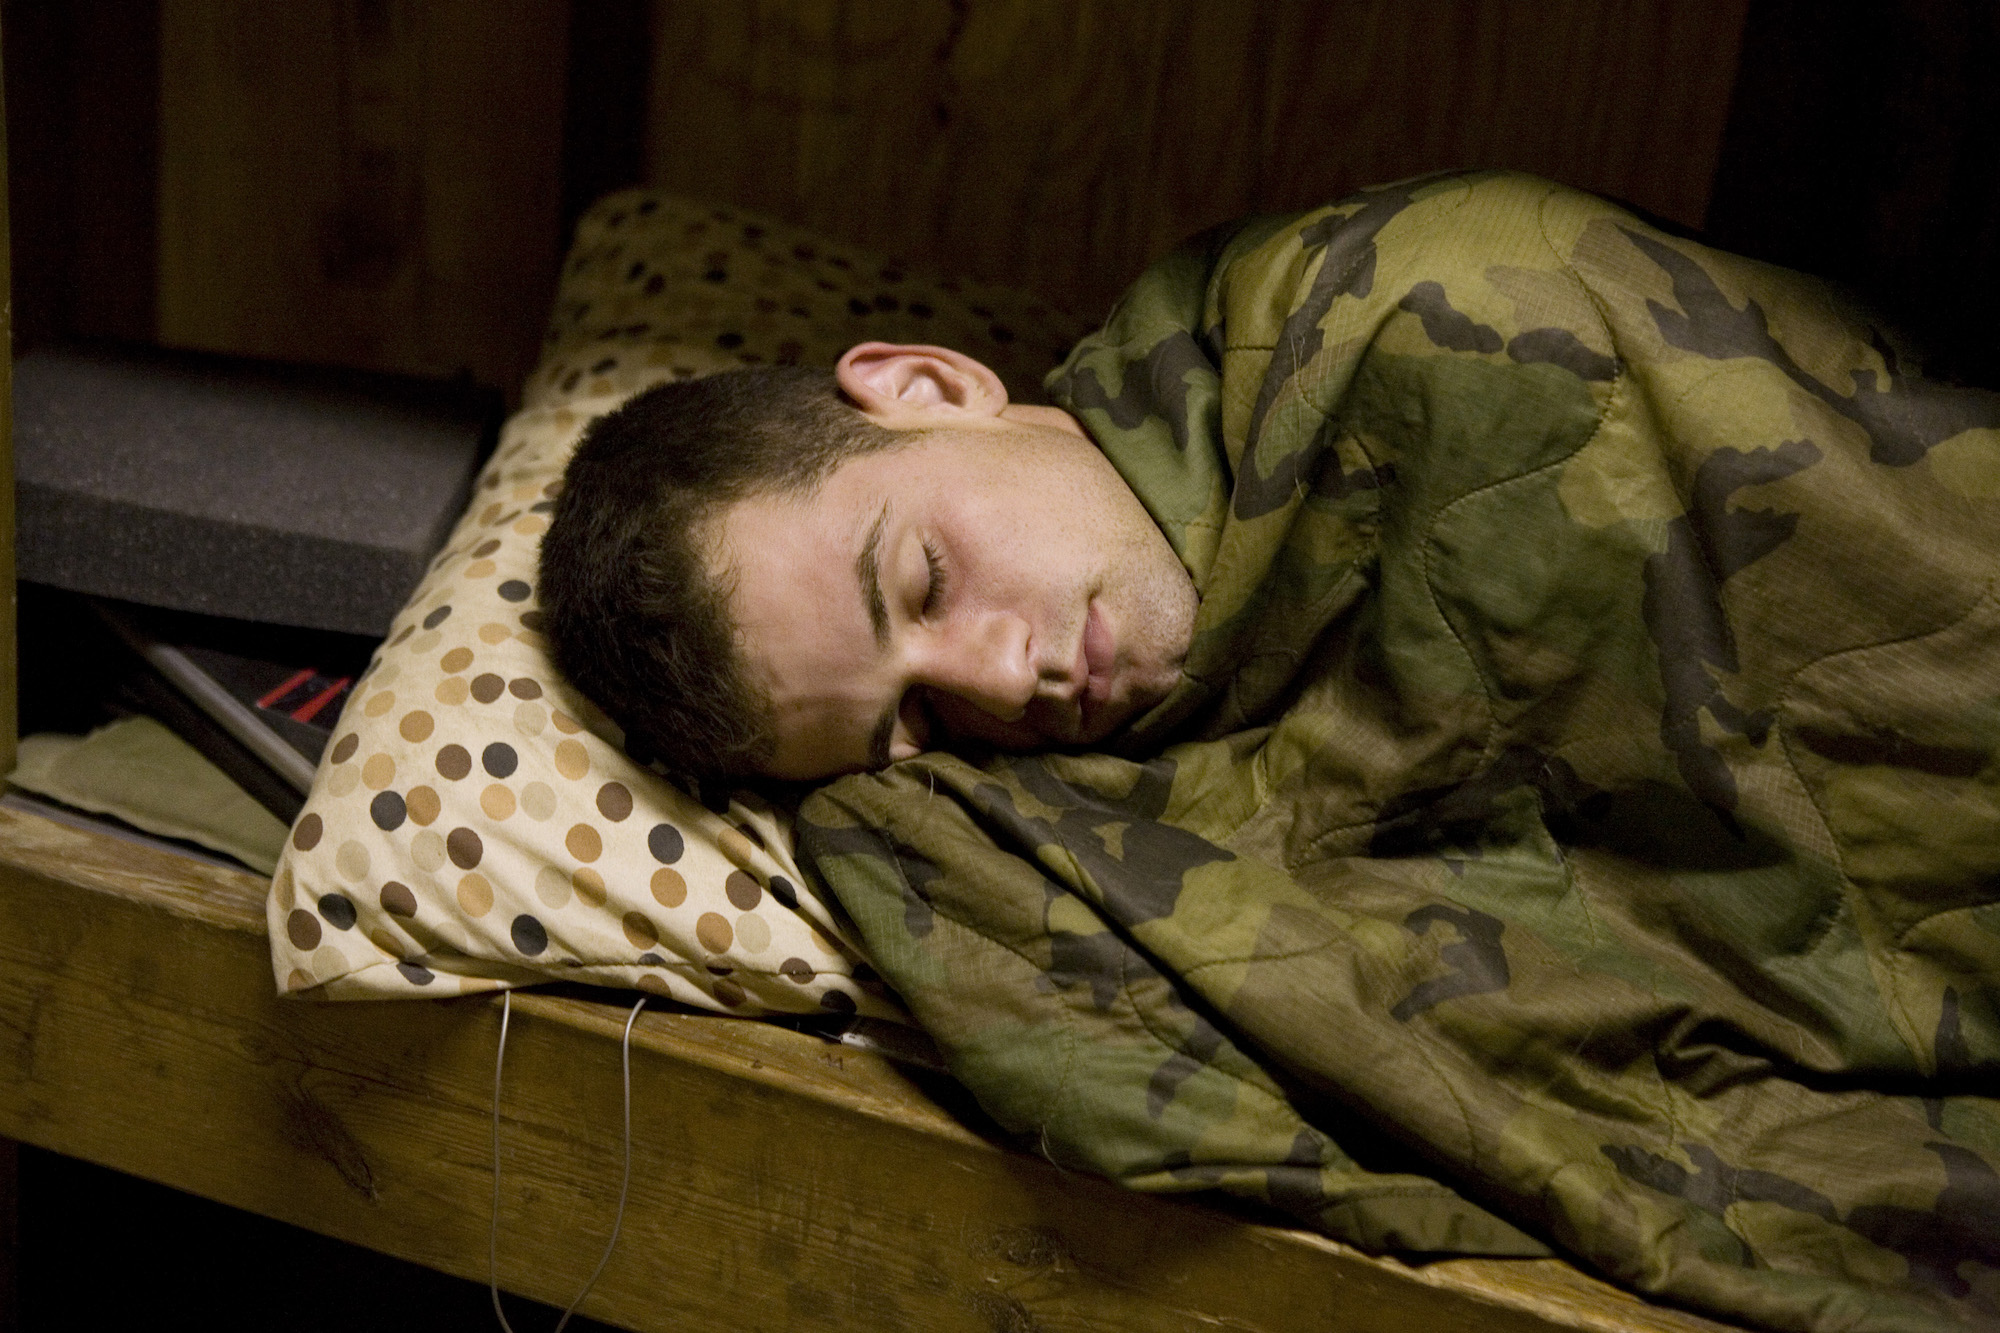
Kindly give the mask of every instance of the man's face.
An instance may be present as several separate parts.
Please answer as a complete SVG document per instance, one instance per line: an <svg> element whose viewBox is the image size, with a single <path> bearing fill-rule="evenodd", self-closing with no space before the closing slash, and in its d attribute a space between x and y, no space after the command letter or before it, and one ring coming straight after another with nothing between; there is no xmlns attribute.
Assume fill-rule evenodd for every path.
<svg viewBox="0 0 2000 1333"><path fill-rule="evenodd" d="M767 773L801 780L876 767L962 738L1014 749L1042 749L1095 743L1172 689L1188 647L1197 600L1191 580L1146 511L1094 444L1054 425L998 420L914 435L911 441L839 464L811 498L752 497L721 512L712 535L712 569L725 580L749 667L771 696L776 749Z"/></svg>

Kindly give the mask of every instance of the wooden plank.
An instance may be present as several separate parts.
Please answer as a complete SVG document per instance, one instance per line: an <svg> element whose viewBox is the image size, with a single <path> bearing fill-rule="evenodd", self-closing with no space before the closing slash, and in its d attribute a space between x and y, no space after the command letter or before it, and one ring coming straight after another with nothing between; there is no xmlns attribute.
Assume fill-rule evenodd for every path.
<svg viewBox="0 0 2000 1333"><path fill-rule="evenodd" d="M162 0L159 333L166 343L251 355L425 374L467 373L510 389L533 363L558 261L557 218L567 0Z"/></svg>
<svg viewBox="0 0 2000 1333"><path fill-rule="evenodd" d="M886 1062L778 1028L706 1016L647 1012L634 1035L634 1188L621 1246L586 1311L639 1330L694 1327L955 1330L1404 1329L1421 1320L1434 1330L1631 1329L1686 1332L1716 1326L1644 1305L1554 1263L1445 1262L1413 1269L1320 1239L1172 1200L1135 1196L994 1146L962 1125L925 1086ZM177 858L0 809L0 1132L465 1276L484 1276L490 1087L499 1005L487 997L410 1004L315 1005L275 999L249 878L185 862L186 882L167 872ZM565 1304L593 1265L617 1189L619 1007L560 996L517 998L503 1117L502 1280L511 1290Z"/></svg>
<svg viewBox="0 0 2000 1333"><path fill-rule="evenodd" d="M1455 166L1513 166L1620 197L1690 226L1702 222L1730 95L1746 0L1557 0L1532 6L1498 0L1290 0L1226 7L1189 0L927 0L657 0L647 171L654 184L764 210L865 245L1022 287L1082 314L1103 308L1147 261L1200 227L1252 211L1313 206L1365 184Z"/></svg>

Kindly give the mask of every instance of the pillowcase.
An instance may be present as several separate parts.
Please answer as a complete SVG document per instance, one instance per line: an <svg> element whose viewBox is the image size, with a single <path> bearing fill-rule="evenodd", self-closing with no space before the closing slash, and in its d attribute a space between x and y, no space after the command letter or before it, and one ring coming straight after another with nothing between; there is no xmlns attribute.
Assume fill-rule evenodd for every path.
<svg viewBox="0 0 2000 1333"><path fill-rule="evenodd" d="M1018 396L1039 399L1039 380L1083 331L1079 323L1020 293L933 278L768 219L642 190L605 198L582 219L562 277L543 360L479 479L469 508L355 688L277 867L267 912L279 991L324 998L415 998L562 980L640 989L690 1005L738 1014L824 1012L901 1016L840 925L795 865L790 813L747 791L714 794L707 805L623 753L619 729L570 687L550 665L535 599L537 549L566 460L588 422L651 384L757 363L831 364L849 345L871 339L943 343L987 361Z"/></svg>

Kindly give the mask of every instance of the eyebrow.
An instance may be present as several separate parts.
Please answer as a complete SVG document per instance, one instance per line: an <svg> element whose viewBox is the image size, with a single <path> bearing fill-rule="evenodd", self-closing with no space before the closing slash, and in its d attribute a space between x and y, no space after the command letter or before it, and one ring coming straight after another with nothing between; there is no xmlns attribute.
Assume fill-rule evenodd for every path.
<svg viewBox="0 0 2000 1333"><path fill-rule="evenodd" d="M889 639L888 615L881 585L879 565L881 541L890 505L886 502L869 529L856 560L855 569L863 600L878 647L887 648Z"/></svg>

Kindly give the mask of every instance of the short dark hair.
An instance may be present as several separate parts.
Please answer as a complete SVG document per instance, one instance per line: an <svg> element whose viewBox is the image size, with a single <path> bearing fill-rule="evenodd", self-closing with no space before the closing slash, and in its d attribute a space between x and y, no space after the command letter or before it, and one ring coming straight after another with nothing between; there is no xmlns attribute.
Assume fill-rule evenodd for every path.
<svg viewBox="0 0 2000 1333"><path fill-rule="evenodd" d="M625 731L627 751L679 774L709 779L751 776L770 760L774 747L768 695L748 674L728 605L729 590L712 575L704 550L710 525L723 508L757 495L809 496L840 461L908 441L909 435L875 425L843 396L832 372L798 367L758 367L661 385L637 395L589 426L570 462L541 548L539 598L556 667Z"/></svg>

